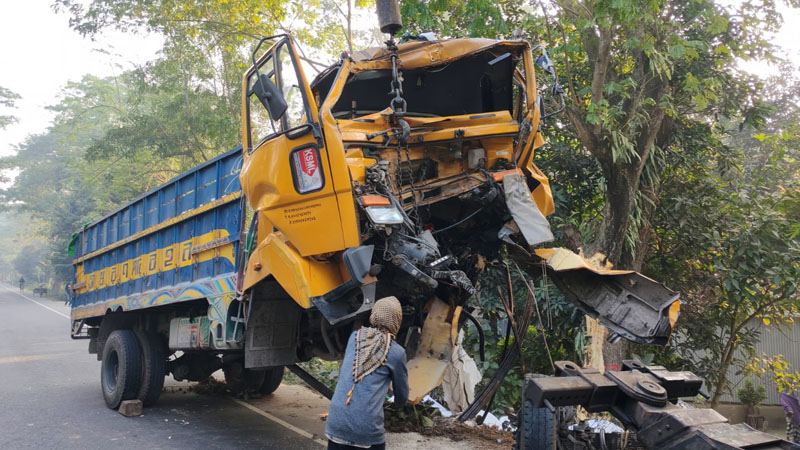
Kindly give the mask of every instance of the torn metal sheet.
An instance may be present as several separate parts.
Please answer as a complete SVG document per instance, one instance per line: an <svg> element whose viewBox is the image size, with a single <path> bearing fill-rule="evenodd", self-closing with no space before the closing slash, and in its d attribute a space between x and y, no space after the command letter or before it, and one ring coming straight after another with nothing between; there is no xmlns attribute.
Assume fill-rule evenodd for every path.
<svg viewBox="0 0 800 450"><path fill-rule="evenodd" d="M535 250L536 255L543 259L548 269L548 274L563 293L567 299L574 303L585 313L613 332L610 339L622 337L631 341L644 344L666 345L679 313L679 295L662 284L634 271L608 269L601 266L600 260L605 259L596 255L588 260L566 249L560 248Z"/></svg>
<svg viewBox="0 0 800 450"><path fill-rule="evenodd" d="M518 227L531 247L544 242L554 241L554 237L550 228L548 221L532 200L531 192L524 177L519 174L508 174L503 177L503 182L506 199L506 203Z"/></svg>
<svg viewBox="0 0 800 450"><path fill-rule="evenodd" d="M456 309L452 315L452 319L448 320L450 313L450 305L435 297L429 304L429 311L423 326L416 354L408 363L409 387L410 385L409 401L415 404L422 400L426 395L440 384L449 365L456 337L452 333L453 325L458 323L460 309Z"/></svg>

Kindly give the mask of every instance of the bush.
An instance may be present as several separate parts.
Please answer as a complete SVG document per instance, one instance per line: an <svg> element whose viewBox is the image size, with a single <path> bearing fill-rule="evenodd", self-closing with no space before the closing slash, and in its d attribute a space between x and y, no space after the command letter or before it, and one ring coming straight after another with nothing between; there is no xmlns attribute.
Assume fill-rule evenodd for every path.
<svg viewBox="0 0 800 450"><path fill-rule="evenodd" d="M743 386L737 390L737 396L743 405L753 408L758 407L762 401L763 401L767 398L765 386L754 386L750 379L745 379Z"/></svg>

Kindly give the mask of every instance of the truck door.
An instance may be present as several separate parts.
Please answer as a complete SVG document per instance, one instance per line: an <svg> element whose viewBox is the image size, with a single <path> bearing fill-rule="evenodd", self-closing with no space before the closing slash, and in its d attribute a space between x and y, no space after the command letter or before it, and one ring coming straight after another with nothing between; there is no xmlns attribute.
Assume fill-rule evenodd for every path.
<svg viewBox="0 0 800 450"><path fill-rule="evenodd" d="M243 77L243 133L244 161L240 177L245 194L254 210L259 211L259 230L279 230L290 243L304 256L338 251L346 248L337 200L333 184L327 151L319 123L317 106L313 98L291 39L284 36L268 50Z"/></svg>

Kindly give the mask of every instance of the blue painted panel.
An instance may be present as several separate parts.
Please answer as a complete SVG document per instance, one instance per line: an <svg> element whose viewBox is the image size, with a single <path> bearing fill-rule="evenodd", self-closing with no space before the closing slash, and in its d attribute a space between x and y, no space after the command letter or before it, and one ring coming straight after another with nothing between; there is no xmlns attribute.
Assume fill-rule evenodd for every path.
<svg viewBox="0 0 800 450"><path fill-rule="evenodd" d="M156 225L159 223L158 216L158 208L159 204L158 197L158 193L154 193L145 198L145 229Z"/></svg>
<svg viewBox="0 0 800 450"><path fill-rule="evenodd" d="M108 223L107 240L109 244L118 241L118 214L115 214L108 219Z"/></svg>
<svg viewBox="0 0 800 450"><path fill-rule="evenodd" d="M222 176L220 186L221 191L220 196L241 190L239 175L242 163L242 157L240 153L237 157L226 158L220 161L221 171Z"/></svg>
<svg viewBox="0 0 800 450"><path fill-rule="evenodd" d="M242 229L241 201L232 201L145 235L131 242L103 252L83 262L84 273L99 275L102 268L114 268L113 277L108 271L102 276L112 278L104 280L105 288L87 292L74 299L73 306L88 305L101 301L123 298L152 290L160 291L197 280L234 274L238 263L239 236ZM241 166L241 150L239 147L177 177L169 182L144 194L126 206L84 228L79 241L79 255L95 252L208 202L241 190L238 177ZM208 261L194 262L190 254L191 246L185 244L195 238L215 230L225 230L234 246L234 262L224 258L214 258ZM174 257L176 268L180 260L191 262L188 266L158 272L158 258L149 254L161 249L161 256L165 261ZM129 263L143 255L147 255L142 262L141 273L150 273L135 279L135 268ZM123 275L123 269L131 272ZM163 266L171 266L165 262Z"/></svg>
<svg viewBox="0 0 800 450"><path fill-rule="evenodd" d="M195 203L195 173L180 179L178 182L178 213L186 212L193 208Z"/></svg>
<svg viewBox="0 0 800 450"><path fill-rule="evenodd" d="M96 243L96 247L97 249L101 248L106 245L105 242L105 229L106 221L104 220L99 224L97 228Z"/></svg>
<svg viewBox="0 0 800 450"><path fill-rule="evenodd" d="M136 202L131 206L132 212L132 225L131 234L136 234L144 229L143 224L144 226L143 218L144 220L143 211L143 203L141 200Z"/></svg>
<svg viewBox="0 0 800 450"><path fill-rule="evenodd" d="M177 188L175 183L172 183L163 188L162 195L160 217L162 221L172 218L176 215L176 192Z"/></svg>
<svg viewBox="0 0 800 450"><path fill-rule="evenodd" d="M121 220L119 224L119 234L118 232L119 239L123 239L130 236L130 215L131 208L127 208L121 212Z"/></svg>

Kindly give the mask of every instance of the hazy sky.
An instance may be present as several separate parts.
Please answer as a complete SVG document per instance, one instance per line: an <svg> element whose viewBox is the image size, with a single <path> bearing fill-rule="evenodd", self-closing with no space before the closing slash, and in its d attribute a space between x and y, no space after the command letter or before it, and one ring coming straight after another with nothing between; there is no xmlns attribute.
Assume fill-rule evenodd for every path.
<svg viewBox="0 0 800 450"><path fill-rule="evenodd" d="M67 14L56 14L51 7L52 0L0 0L0 85L21 95L22 99L17 101L17 110L2 110L2 114L13 114L19 118L19 122L0 132L0 157L14 153L15 145L24 140L27 135L44 132L54 115L44 107L58 102L59 93L68 80L78 80L86 73L101 76L109 76L156 57L162 41L159 37L116 33L107 33L94 42L81 36L69 28ZM784 13L785 23L781 31L775 38L777 43L789 49L793 60L800 64L800 11L788 10ZM752 63L745 66L749 69L762 75L769 73L769 69ZM730 5L736 0L726 0Z"/></svg>
<svg viewBox="0 0 800 450"><path fill-rule="evenodd" d="M20 143L28 135L45 131L54 115L44 107L57 103L60 90L69 80L78 80L85 74L108 76L154 58L161 47L162 40L156 36L127 35L120 33L109 33L94 42L81 36L69 28L69 17L65 14L56 14L51 7L52 0L2 0L0 4L0 85L22 96L16 103L17 110L2 110L2 114L14 114L20 122L0 131L0 157L13 153L15 144ZM103 50L112 54L106 54L97 50Z"/></svg>

